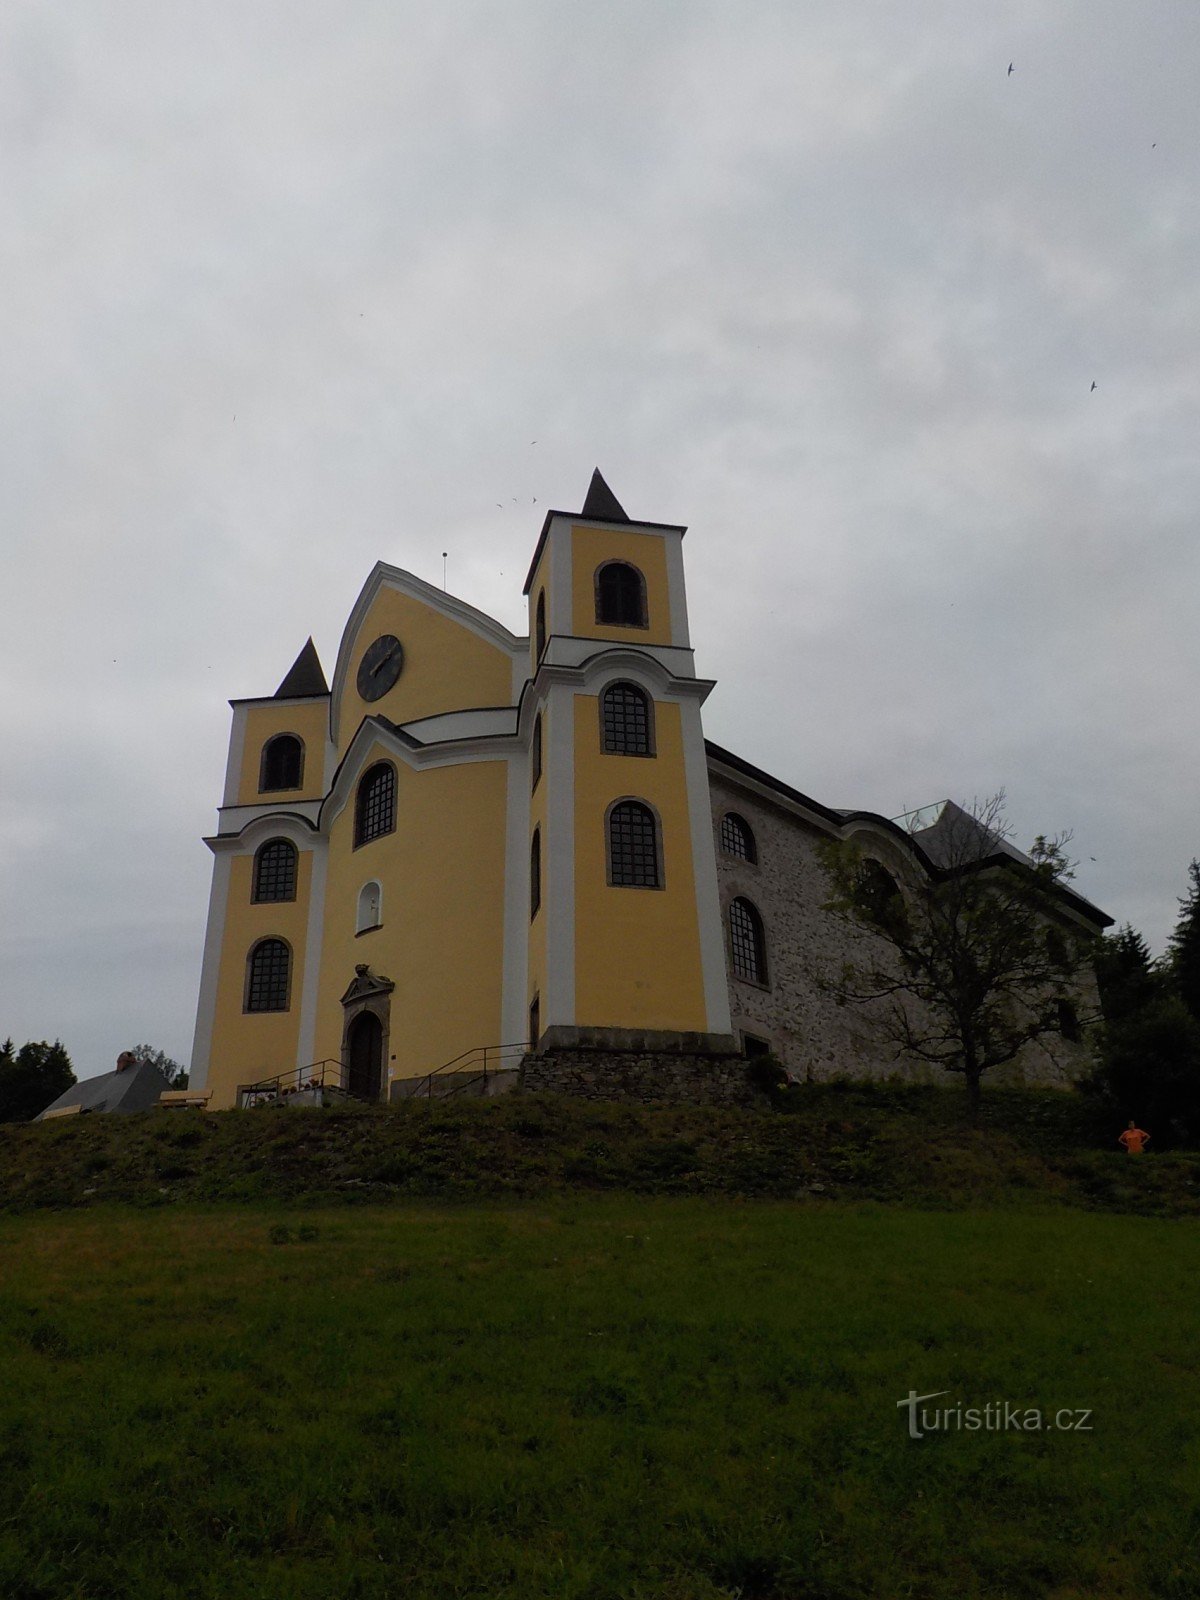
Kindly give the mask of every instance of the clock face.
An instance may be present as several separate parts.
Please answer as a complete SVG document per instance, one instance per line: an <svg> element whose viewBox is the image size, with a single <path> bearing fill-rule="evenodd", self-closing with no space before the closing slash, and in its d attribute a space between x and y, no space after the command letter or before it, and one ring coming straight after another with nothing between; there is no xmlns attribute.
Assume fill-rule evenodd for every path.
<svg viewBox="0 0 1200 1600"><path fill-rule="evenodd" d="M386 634L377 638L368 648L362 658L357 677L357 686L360 697L369 702L377 700L391 688L399 677L404 661L404 653L400 640L393 635Z"/></svg>

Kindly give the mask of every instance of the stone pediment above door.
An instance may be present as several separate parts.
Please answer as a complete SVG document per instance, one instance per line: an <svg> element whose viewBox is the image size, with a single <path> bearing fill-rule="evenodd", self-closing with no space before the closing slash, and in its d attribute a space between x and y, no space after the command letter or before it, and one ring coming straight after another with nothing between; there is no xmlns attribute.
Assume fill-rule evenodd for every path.
<svg viewBox="0 0 1200 1600"><path fill-rule="evenodd" d="M341 998L341 1004L347 1005L360 1001L390 994L395 988L394 982L385 976L374 973L366 963L356 965L355 970L356 976Z"/></svg>

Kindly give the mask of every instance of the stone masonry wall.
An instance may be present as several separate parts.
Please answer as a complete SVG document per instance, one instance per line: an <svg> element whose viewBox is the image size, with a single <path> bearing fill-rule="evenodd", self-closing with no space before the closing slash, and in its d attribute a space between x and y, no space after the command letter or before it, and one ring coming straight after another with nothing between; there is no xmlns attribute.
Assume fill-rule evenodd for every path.
<svg viewBox="0 0 1200 1600"><path fill-rule="evenodd" d="M632 1101L647 1104L699 1104L747 1107L765 1103L765 1098L751 1086L744 1057L660 1052L637 1053L582 1049L549 1051L525 1056L520 1070L519 1087L530 1092L549 1091L597 1101Z"/></svg>
<svg viewBox="0 0 1200 1600"><path fill-rule="evenodd" d="M961 1077L929 1064L897 1056L881 1029L882 1005L842 1005L820 988L819 977L836 975L845 960L854 959L871 935L846 926L821 907L830 894L818 854L824 835L803 820L710 773L719 885L727 958L733 1031L762 1038L793 1076L812 1082L837 1076L898 1077L917 1082L961 1082ZM1029 1046L1016 1061L986 1073L985 1084L1066 1085L1091 1065L1087 1047L1056 1037L1046 1043ZM767 950L768 983L765 987L733 976L729 958L728 907L740 895L754 904L763 919ZM753 830L757 847L757 865L728 855L720 848L720 819L727 810L741 815ZM1094 978L1082 988L1077 1009L1083 1019L1097 1010ZM902 862L889 860L885 845L876 852L882 864L901 877Z"/></svg>

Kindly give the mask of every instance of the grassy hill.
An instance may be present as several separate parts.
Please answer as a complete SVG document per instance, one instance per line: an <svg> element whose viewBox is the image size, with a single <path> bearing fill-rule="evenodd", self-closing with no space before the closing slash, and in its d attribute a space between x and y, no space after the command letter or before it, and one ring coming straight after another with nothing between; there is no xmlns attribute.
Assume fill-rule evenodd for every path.
<svg viewBox="0 0 1200 1600"><path fill-rule="evenodd" d="M996 1091L986 1094L982 1124L964 1126L962 1096L952 1089L838 1084L795 1089L780 1112L595 1105L549 1096L405 1103L389 1109L262 1110L214 1115L156 1112L133 1117L87 1117L0 1129L0 1207L12 1210L86 1205L115 1200L144 1206L177 1202L379 1200L406 1197L535 1197L567 1191L618 1190L644 1194L867 1199L948 1207L1036 1200L1163 1215L1200 1214L1200 1154L1179 1152L1129 1159L1114 1143L1120 1127L1092 1101L1051 1091Z"/></svg>

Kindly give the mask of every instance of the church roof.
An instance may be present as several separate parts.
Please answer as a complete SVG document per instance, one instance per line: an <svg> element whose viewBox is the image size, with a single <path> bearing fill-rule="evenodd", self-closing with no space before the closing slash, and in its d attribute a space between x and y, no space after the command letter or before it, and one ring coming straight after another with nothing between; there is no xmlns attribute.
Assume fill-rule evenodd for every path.
<svg viewBox="0 0 1200 1600"><path fill-rule="evenodd" d="M606 482L597 467L593 473L582 509L581 515L590 519L630 523L630 519Z"/></svg>
<svg viewBox="0 0 1200 1600"><path fill-rule="evenodd" d="M78 1106L81 1112L111 1112L132 1113L150 1109L157 1103L162 1092L169 1088L168 1080L158 1068L147 1062L140 1062L135 1066L119 1072L115 1071L82 1081L70 1087L34 1120L40 1120L52 1112Z"/></svg>
<svg viewBox="0 0 1200 1600"><path fill-rule="evenodd" d="M329 688L311 635L275 693L274 699L301 698L329 694Z"/></svg>

